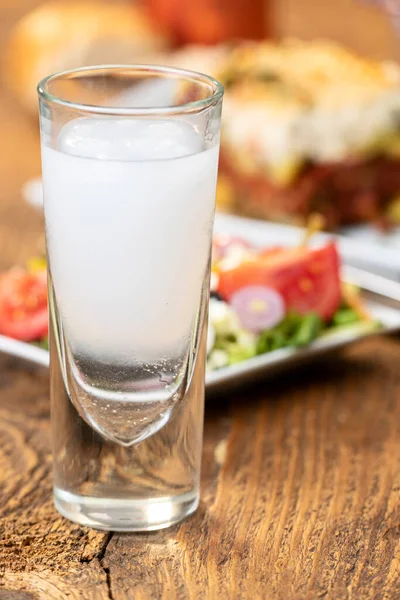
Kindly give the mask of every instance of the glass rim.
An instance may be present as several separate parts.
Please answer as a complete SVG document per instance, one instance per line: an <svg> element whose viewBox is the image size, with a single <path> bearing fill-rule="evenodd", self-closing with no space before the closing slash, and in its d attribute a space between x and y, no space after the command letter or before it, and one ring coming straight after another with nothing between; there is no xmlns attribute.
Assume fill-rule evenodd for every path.
<svg viewBox="0 0 400 600"><path fill-rule="evenodd" d="M142 116L149 116L198 112L217 104L222 99L224 92L224 87L217 79L205 74L190 70L166 66L147 64L114 64L110 65L103 65L87 66L66 70L48 75L39 82L37 86L38 97L48 103L55 104L67 108L89 113L109 115ZM136 107L138 108L119 106L115 107L81 103L67 100L52 94L46 89L49 83L86 72L90 74L102 71L113 73L120 70L134 71L157 75L170 75L207 84L212 87L212 93L204 99L189 102L178 105L154 107Z"/></svg>

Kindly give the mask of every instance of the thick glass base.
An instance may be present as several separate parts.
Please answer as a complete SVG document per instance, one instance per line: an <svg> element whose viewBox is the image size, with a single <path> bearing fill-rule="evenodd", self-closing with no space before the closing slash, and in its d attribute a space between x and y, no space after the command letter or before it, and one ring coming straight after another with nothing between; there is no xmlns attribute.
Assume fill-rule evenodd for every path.
<svg viewBox="0 0 400 600"><path fill-rule="evenodd" d="M84 526L88 526L97 529L112 531L132 532L151 531L166 528L179 522L196 511L199 503L199 492L195 491L179 496L148 499L124 499L89 497L77 495L55 487L54 492L54 501L56 509L65 517Z"/></svg>

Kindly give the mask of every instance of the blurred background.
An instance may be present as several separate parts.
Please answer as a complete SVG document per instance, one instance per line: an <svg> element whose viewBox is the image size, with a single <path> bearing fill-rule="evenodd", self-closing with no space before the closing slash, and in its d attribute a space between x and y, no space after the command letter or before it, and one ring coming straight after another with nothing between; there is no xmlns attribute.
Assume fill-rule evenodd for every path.
<svg viewBox="0 0 400 600"><path fill-rule="evenodd" d="M218 74L220 53L226 58L227 42L242 39L265 39L278 40L294 37L310 41L320 37L334 40L364 57L379 60L395 60L400 58L397 19L397 2L350 0L323 2L319 0L177 0L145 0L140 4L132 2L104 2L77 0L54 2L41 2L37 0L0 0L0 42L1 46L0 121L2 138L0 168L0 270L7 268L12 264L25 262L29 256L41 250L43 242L41 234L42 224L41 212L31 204L40 203L40 165L36 92L35 87L39 79L55 71L94 63L139 62L156 62L181 65ZM211 55L198 45L211 47ZM196 48L185 49L188 44Z"/></svg>

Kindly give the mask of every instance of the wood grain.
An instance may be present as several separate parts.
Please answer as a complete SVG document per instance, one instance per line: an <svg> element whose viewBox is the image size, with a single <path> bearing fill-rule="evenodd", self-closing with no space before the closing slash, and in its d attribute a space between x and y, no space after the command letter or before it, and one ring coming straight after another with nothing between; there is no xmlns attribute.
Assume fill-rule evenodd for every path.
<svg viewBox="0 0 400 600"><path fill-rule="evenodd" d="M49 471L47 375L46 371L28 371L10 359L1 359L0 404L2 522L0 563L3 589L30 592L33 598L217 598L224 595L230 598L399 598L400 550L400 356L398 339L388 338L364 343L343 357L336 357L317 374L310 368L228 398L209 399L206 415L201 508L191 519L167 531L142 535L103 534L78 527L58 517L51 504L51 487Z"/></svg>
<svg viewBox="0 0 400 600"><path fill-rule="evenodd" d="M394 337L365 342L344 355L333 356L329 362L277 378L252 389L238 390L226 398L210 398L207 403L204 441L201 507L191 519L169 530L145 535L106 534L82 528L62 519L53 508L51 496L51 459L49 445L48 373L0 355L0 600L71 600L212 599L216 598L298 600L319 599L400 600L400 340ZM25 260L40 244L42 221L40 215L21 201L21 184L40 171L37 124L22 112L4 88L0 88L0 121L3 138L0 159L0 269ZM315 31L325 7L313 0L296 4L285 0L289 13L287 26L292 34L301 29L300 11L309 14L310 30ZM31 0L0 1L0 42L17 16L38 2Z"/></svg>

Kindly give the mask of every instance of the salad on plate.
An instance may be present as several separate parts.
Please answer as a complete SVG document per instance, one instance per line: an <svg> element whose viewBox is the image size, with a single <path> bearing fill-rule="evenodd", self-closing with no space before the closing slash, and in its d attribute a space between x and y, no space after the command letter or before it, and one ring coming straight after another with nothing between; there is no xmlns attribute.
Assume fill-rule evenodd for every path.
<svg viewBox="0 0 400 600"><path fill-rule="evenodd" d="M245 240L225 235L215 235L213 242L213 250L208 339L208 368L213 371L281 348L306 346L319 337L328 335L344 329L352 329L370 331L379 327L379 323L372 319L363 303L358 289L351 285L342 283L340 277L340 259L335 243L331 242L315 248L308 246L307 241L313 230L312 225L301 247L254 247Z"/></svg>
<svg viewBox="0 0 400 600"><path fill-rule="evenodd" d="M207 343L207 369L212 371L245 361L255 356L288 347L300 348L311 344L315 339L343 329L364 328L366 332L378 328L379 324L369 316L356 287L340 282L340 260L335 243L330 242L322 246L310 247L307 242L313 228L311 225L303 245L296 247L255 247L245 239L217 233L213 240L212 252L211 289ZM41 258L34 258L24 267L14 267L0 276L0 335L48 348L48 316L46 262Z"/></svg>

